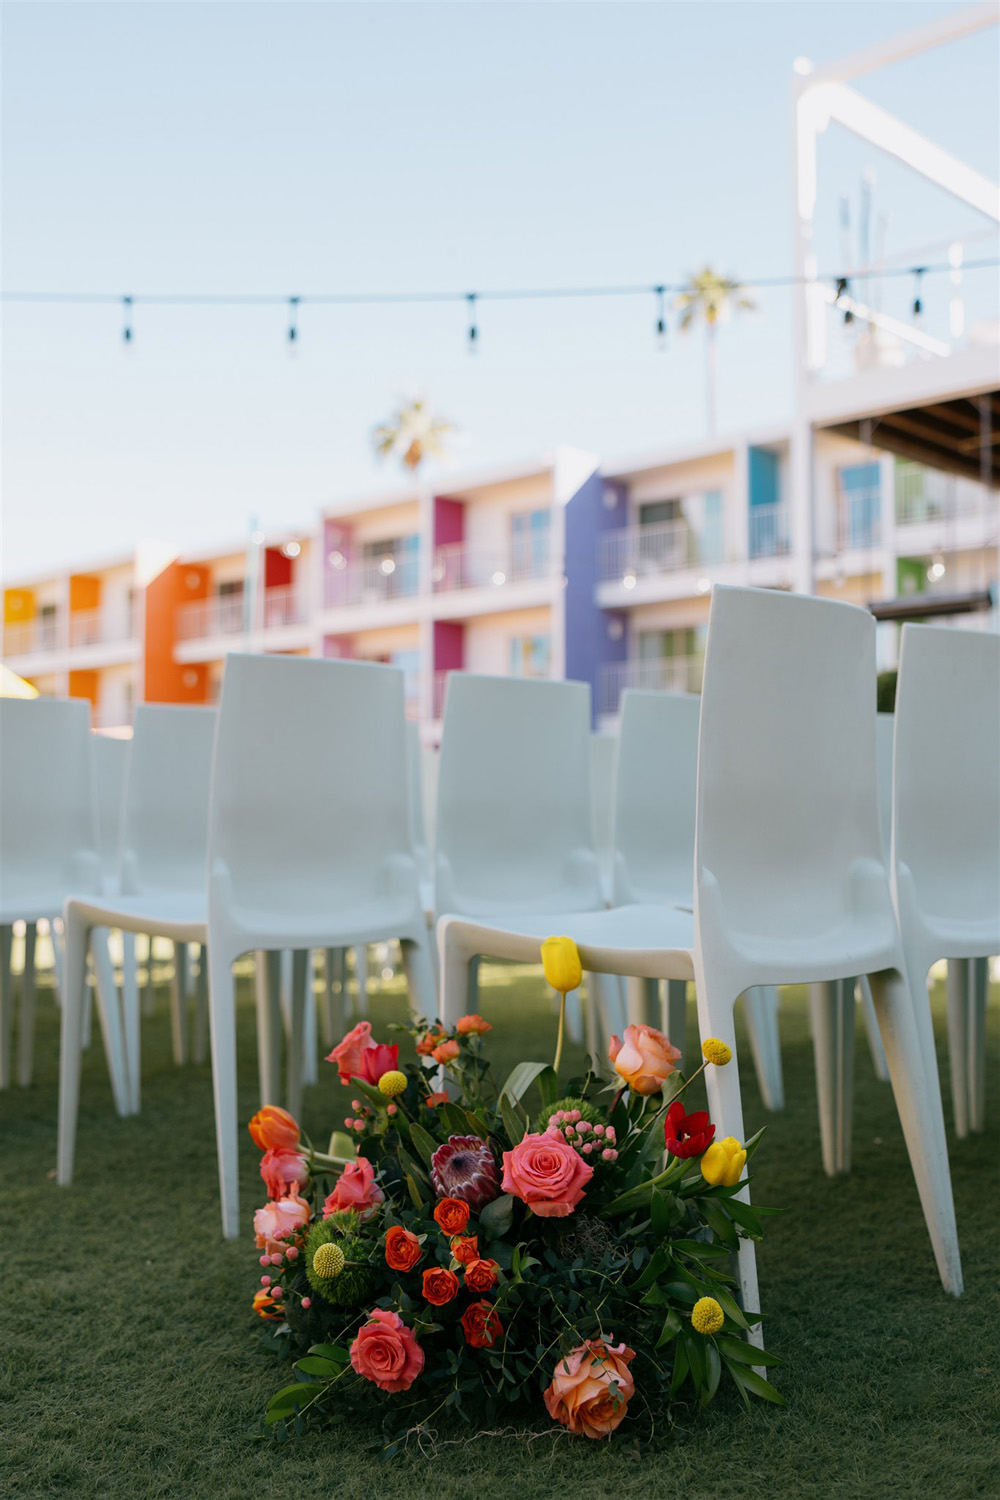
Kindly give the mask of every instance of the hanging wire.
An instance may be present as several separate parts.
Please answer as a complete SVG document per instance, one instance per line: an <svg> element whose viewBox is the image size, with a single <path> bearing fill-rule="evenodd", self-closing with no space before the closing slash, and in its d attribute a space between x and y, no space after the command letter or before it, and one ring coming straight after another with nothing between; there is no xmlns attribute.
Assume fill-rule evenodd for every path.
<svg viewBox="0 0 1000 1500"><path fill-rule="evenodd" d="M659 348L665 348L667 331L665 299L665 286L661 285L654 289L657 301L657 313L656 332Z"/></svg>
<svg viewBox="0 0 1000 1500"><path fill-rule="evenodd" d="M295 344L298 338L297 321L297 316L300 299L298 296L292 296L288 298L289 314L289 324L287 332L287 339L290 344Z"/></svg>
<svg viewBox="0 0 1000 1500"><path fill-rule="evenodd" d="M133 300L131 296L126 295L122 297L123 315L123 323L122 336L123 340L126 344L131 343L133 336L133 332L131 324L131 312Z"/></svg>
<svg viewBox="0 0 1000 1500"><path fill-rule="evenodd" d="M837 278L835 291L836 295L836 302L839 307L841 298L849 295L850 290L849 281L845 276ZM845 325L850 325L853 321L854 317L853 310L849 307L845 307L843 314L843 320Z"/></svg>
<svg viewBox="0 0 1000 1500"><path fill-rule="evenodd" d="M914 296L912 306L912 314L915 320L920 317L923 311L922 294L922 280L924 273L924 267L919 267L914 270L915 285L914 288Z"/></svg>
<svg viewBox="0 0 1000 1500"><path fill-rule="evenodd" d="M478 346L478 329L476 319L476 309L477 295L473 293L466 293L466 301L468 306L469 324L467 333L469 352L474 353Z"/></svg>

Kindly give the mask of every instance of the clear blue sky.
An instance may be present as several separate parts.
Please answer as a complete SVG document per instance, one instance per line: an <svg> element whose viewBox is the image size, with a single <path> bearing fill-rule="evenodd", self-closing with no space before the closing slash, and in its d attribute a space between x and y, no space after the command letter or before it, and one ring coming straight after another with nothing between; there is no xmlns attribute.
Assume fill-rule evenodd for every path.
<svg viewBox="0 0 1000 1500"><path fill-rule="evenodd" d="M791 270L790 70L798 54L825 62L956 8L938 3L606 3L602 4L72 3L8 0L4 8L3 284L6 290L279 292L408 290L675 280L704 262L748 278ZM465 431L462 467L519 459L566 441L612 456L701 437L705 426L701 347L697 336L654 349L654 306L645 301L480 307L480 353L466 354L464 308L302 310L298 352L288 355L285 309L136 309L134 345L123 346L118 307L5 307L4 574L10 576L123 550L152 535L189 549L244 535L251 514L269 528L310 522L323 502L397 482L371 458L368 431L402 393L420 391ZM993 177L997 176L997 33L989 31L859 81L862 91ZM824 265L838 270L837 194L856 196L862 169L876 166L876 210L888 216L888 251L978 226L974 217L843 135L823 142ZM790 410L790 295L762 294L760 314L722 330L721 428L783 420ZM930 322L943 318L944 293L925 286Z"/></svg>

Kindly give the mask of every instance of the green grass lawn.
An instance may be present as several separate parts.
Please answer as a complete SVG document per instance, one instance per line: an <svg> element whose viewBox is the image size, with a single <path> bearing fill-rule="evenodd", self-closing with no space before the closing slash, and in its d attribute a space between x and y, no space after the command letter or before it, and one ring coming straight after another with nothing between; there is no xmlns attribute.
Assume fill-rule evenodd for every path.
<svg viewBox="0 0 1000 1500"><path fill-rule="evenodd" d="M960 1500L1000 1494L1000 1203L997 1192L999 1008L989 1008L990 1130L949 1148L967 1292L956 1302L939 1285L889 1088L876 1082L858 1026L853 1175L831 1182L821 1171L812 1058L804 994L786 994L781 1017L788 1109L766 1117L751 1072L743 1073L747 1133L766 1121L770 1130L754 1164L756 1200L791 1210L770 1220L758 1256L767 1345L786 1360L773 1374L790 1407L743 1410L735 1396L721 1396L706 1414L682 1410L676 1426L642 1452L626 1439L597 1444L553 1430L541 1409L537 1432L483 1435L441 1428L435 1448L378 1462L376 1429L313 1429L283 1445L258 1437L265 1400L286 1380L286 1367L264 1348L250 1305L260 1271L249 1230L252 1211L263 1199L254 1147L244 1135L241 1166L246 1236L235 1244L220 1239L210 1069L171 1063L165 991L159 990L157 1013L143 1024L143 1111L136 1120L116 1120L99 1044L85 1058L75 1184L62 1190L54 1182L58 1057L58 1023L49 995L41 993L35 1087L2 1095L3 1293L1 1494L27 1496L281 1498L485 1500L718 1500L787 1497L791 1500ZM497 968L487 971L479 1008L495 1023L492 1051L500 1072L520 1058L551 1056L554 1017L538 974ZM317 1144L342 1121L348 1097L324 1063L320 1086L307 1092L303 1124ZM247 985L240 992L241 1114L246 1120L257 1106L252 1000ZM373 1022L402 1018L406 1000L398 988L374 997ZM943 1058L943 1015L938 995L935 1018Z"/></svg>

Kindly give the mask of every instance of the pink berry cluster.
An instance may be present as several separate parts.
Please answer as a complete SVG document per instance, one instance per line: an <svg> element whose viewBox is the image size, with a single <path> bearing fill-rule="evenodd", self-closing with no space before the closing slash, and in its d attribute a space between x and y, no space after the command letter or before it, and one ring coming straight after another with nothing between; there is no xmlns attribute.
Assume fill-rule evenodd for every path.
<svg viewBox="0 0 1000 1500"><path fill-rule="evenodd" d="M615 1128L601 1123L594 1124L582 1118L581 1110L573 1109L568 1111L558 1110L549 1118L549 1128L556 1128L569 1143L585 1157L596 1156L609 1163L616 1161L618 1157Z"/></svg>
<svg viewBox="0 0 1000 1500"><path fill-rule="evenodd" d="M351 1116L345 1117L344 1123L346 1128L360 1133L366 1129L368 1121L372 1116L374 1112L368 1104L357 1098L351 1100L351 1106L355 1114Z"/></svg>
<svg viewBox="0 0 1000 1500"><path fill-rule="evenodd" d="M292 1242L281 1252L263 1253L259 1258L259 1262L262 1267L270 1266L279 1268L279 1273L291 1271L300 1255L300 1247ZM285 1290L281 1284L269 1274L263 1274L260 1278L260 1286L267 1290L272 1298L279 1301L283 1298ZM300 1297L302 1308L308 1308L311 1304L310 1297ZM294 1229L285 1238L292 1239L296 1236ZM276 1243L272 1238L271 1244Z"/></svg>

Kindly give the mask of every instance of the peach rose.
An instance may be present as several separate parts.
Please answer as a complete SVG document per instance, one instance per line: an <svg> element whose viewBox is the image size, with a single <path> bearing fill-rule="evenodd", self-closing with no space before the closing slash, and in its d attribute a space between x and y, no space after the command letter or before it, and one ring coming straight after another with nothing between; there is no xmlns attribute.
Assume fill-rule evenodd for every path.
<svg viewBox="0 0 1000 1500"><path fill-rule="evenodd" d="M278 1106L269 1105L264 1107L255 1114L249 1123L248 1128L254 1142L262 1152L271 1149L295 1151L299 1145L300 1128L293 1116Z"/></svg>
<svg viewBox="0 0 1000 1500"><path fill-rule="evenodd" d="M625 1028L623 1040L615 1036L610 1037L609 1058L619 1075L633 1092L648 1096L660 1091L681 1057L681 1052L672 1045L664 1034L656 1028L645 1025L631 1025Z"/></svg>
<svg viewBox="0 0 1000 1500"><path fill-rule="evenodd" d="M460 1052L460 1044L454 1039L447 1039L434 1048L431 1054L432 1058L440 1064L445 1064L458 1056Z"/></svg>
<svg viewBox="0 0 1000 1500"><path fill-rule="evenodd" d="M309 1175L306 1159L297 1152L271 1148L261 1157L260 1172L270 1198L277 1200L294 1193L308 1183Z"/></svg>
<svg viewBox="0 0 1000 1500"><path fill-rule="evenodd" d="M625 1417L628 1402L634 1393L634 1381L626 1366L634 1357L634 1351L623 1344L616 1346L608 1345L599 1340L589 1340L573 1350L557 1364L551 1384L544 1393L545 1403L551 1417L574 1433L596 1439L610 1435Z"/></svg>
<svg viewBox="0 0 1000 1500"><path fill-rule="evenodd" d="M461 1035L483 1035L493 1029L491 1023L489 1023L480 1015L474 1013L460 1017L456 1023L456 1030Z"/></svg>
<svg viewBox="0 0 1000 1500"><path fill-rule="evenodd" d="M369 1320L359 1331L350 1348L351 1363L356 1373L373 1382L385 1391L394 1393L407 1390L423 1369L425 1357L412 1329L408 1328L396 1312L374 1308L369 1315Z"/></svg>
<svg viewBox="0 0 1000 1500"><path fill-rule="evenodd" d="M337 1066L341 1084L348 1084L353 1076L364 1077L364 1064L363 1060L365 1052L379 1045L371 1041L371 1024L366 1020L357 1024L325 1058Z"/></svg>
<svg viewBox="0 0 1000 1500"><path fill-rule="evenodd" d="M495 1260L477 1258L465 1265L465 1284L469 1291L479 1294L492 1290L497 1281L498 1264Z"/></svg>
<svg viewBox="0 0 1000 1500"><path fill-rule="evenodd" d="M416 1043L416 1053L421 1056L430 1056L436 1047L444 1040L446 1035L445 1031L439 1028L435 1028L424 1033Z"/></svg>
<svg viewBox="0 0 1000 1500"><path fill-rule="evenodd" d="M503 1153L503 1191L524 1201L536 1215L543 1217L564 1217L572 1213L584 1194L584 1190L594 1171L555 1127L542 1134L528 1134L510 1151Z"/></svg>
<svg viewBox="0 0 1000 1500"><path fill-rule="evenodd" d="M323 1214L324 1219L339 1211L350 1209L356 1211L362 1219L370 1218L384 1200L384 1192L375 1180L374 1166L365 1158L360 1158L346 1165L332 1192L325 1199Z"/></svg>
<svg viewBox="0 0 1000 1500"><path fill-rule="evenodd" d="M284 1249L289 1241L293 1241L298 1237L296 1232L310 1221L310 1205L300 1196L289 1195L276 1200L272 1200L255 1212L253 1223L257 1248L266 1250L268 1254L279 1253Z"/></svg>

